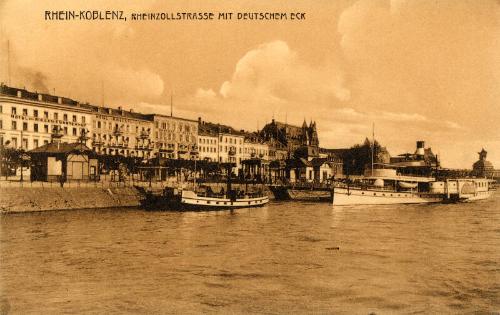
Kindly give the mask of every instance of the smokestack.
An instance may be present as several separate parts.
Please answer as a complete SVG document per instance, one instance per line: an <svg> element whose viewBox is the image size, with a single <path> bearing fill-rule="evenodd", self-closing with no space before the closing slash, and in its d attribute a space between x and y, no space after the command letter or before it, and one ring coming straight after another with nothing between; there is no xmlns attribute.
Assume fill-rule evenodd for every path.
<svg viewBox="0 0 500 315"><path fill-rule="evenodd" d="M416 143L416 147L417 149L415 153L417 155L423 156L424 155L425 141L417 141Z"/></svg>

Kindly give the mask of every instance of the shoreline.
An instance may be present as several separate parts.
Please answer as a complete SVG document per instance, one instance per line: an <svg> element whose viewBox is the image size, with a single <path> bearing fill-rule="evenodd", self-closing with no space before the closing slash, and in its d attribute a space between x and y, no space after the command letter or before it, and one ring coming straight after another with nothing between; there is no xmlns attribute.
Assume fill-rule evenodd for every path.
<svg viewBox="0 0 500 315"><path fill-rule="evenodd" d="M82 209L108 209L113 208L136 207L140 206L141 195L137 189L133 187L116 187L112 188L92 187L73 187L69 188L53 187L2 187L0 190L0 213L4 214L11 213L37 212L46 211L64 211Z"/></svg>
<svg viewBox="0 0 500 315"><path fill-rule="evenodd" d="M0 187L0 214L21 213L28 213L50 211L66 211L88 209L100 209L129 208L140 207L140 201L143 197L140 191L135 186L120 186L102 185L98 184L96 185L87 185L63 187L57 185L47 186L30 185L9 187ZM162 189L164 186L155 185L151 188L154 190ZM215 187L220 186L220 184L212 183L208 185ZM270 191L266 187L265 189L272 199ZM238 183L233 186L239 186Z"/></svg>

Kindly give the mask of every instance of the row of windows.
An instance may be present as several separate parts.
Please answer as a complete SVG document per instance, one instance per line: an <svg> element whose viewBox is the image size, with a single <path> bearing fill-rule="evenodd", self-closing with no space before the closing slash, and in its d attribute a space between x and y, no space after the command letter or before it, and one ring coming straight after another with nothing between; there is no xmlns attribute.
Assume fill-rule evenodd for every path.
<svg viewBox="0 0 500 315"><path fill-rule="evenodd" d="M221 152L223 152L223 148L224 148L224 152L226 152L226 153L232 150L230 149L233 148L234 152L236 152L236 148L234 147L228 146L230 147L226 146L221 146L223 145L219 146L220 153ZM240 155L242 153L242 149L240 146L239 151Z"/></svg>
<svg viewBox="0 0 500 315"><path fill-rule="evenodd" d="M95 148L94 146L93 150L96 152L100 154L113 155L120 154L126 156L128 156L149 157L150 153L146 151L146 152L139 150L135 151L135 150L120 149L104 148Z"/></svg>
<svg viewBox="0 0 500 315"><path fill-rule="evenodd" d="M195 136L191 136L190 134L174 134L170 133L166 134L161 134L159 135L157 131L155 134L155 138L160 140L169 141L177 141L196 142L196 140Z"/></svg>
<svg viewBox="0 0 500 315"><path fill-rule="evenodd" d="M19 126L17 121L12 121L11 124L11 129L14 130L18 130L18 129L18 127L22 129L19 129L19 130L26 131L40 132L47 133L51 133L52 131L51 127L47 124L42 125L37 123L33 123L32 128L29 128L29 124L28 122L24 122L23 121L22 126ZM74 136L80 135L78 133L78 128L74 127L72 128L71 129L71 134ZM61 129L65 135L68 135L68 130L69 130L67 126L65 126ZM0 119L0 129L4 128L3 127L2 121ZM80 128L80 134L84 129L85 128Z"/></svg>
<svg viewBox="0 0 500 315"><path fill-rule="evenodd" d="M214 147L210 147L200 146L200 151L203 152L210 152L214 153L216 152L216 148Z"/></svg>
<svg viewBox="0 0 500 315"><path fill-rule="evenodd" d="M125 136L115 136L103 134L93 134L93 140L108 140L115 139L120 142L129 142L130 138L131 137Z"/></svg>
<svg viewBox="0 0 500 315"><path fill-rule="evenodd" d="M238 139L240 145L243 143L243 139L239 138L241 139L231 138L233 137L226 137L220 136L219 138L221 143L222 142L228 143L228 138L230 144L238 144Z"/></svg>
<svg viewBox="0 0 500 315"><path fill-rule="evenodd" d="M216 152L216 148L214 147L210 147L200 146L200 151L203 152ZM262 150L249 150L253 152L250 153L253 153L267 155L267 150L260 149ZM224 146L224 152L228 152L228 146ZM245 148L245 153L249 153L248 150L249 152L248 148ZM240 147L239 149L239 153L242 153L242 149ZM220 146L220 147L222 151L222 146Z"/></svg>
<svg viewBox="0 0 500 315"><path fill-rule="evenodd" d="M169 123L171 122L163 122L155 121L155 128L160 129L174 131L176 131L176 127L179 132L184 132L189 133L191 132L196 133L197 131L197 127L195 126L191 126L188 124L179 123L178 126L175 122Z"/></svg>
<svg viewBox="0 0 500 315"><path fill-rule="evenodd" d="M216 142L216 139L209 139L201 138L199 140L201 145L202 144L216 144L217 140Z"/></svg>
<svg viewBox="0 0 500 315"><path fill-rule="evenodd" d="M133 132L133 126L132 126L128 124L119 126L117 123L113 124L112 122L108 122L104 121L105 122L98 121L94 121L93 126L94 128L101 129L106 129L111 131L114 130L118 130L118 131L130 133L132 130ZM140 130L140 126L135 126L135 133L137 134L141 131L145 131L145 127L143 126Z"/></svg>
<svg viewBox="0 0 500 315"><path fill-rule="evenodd" d="M38 118L41 117L48 119L50 118L49 113L48 111L43 111L43 113L40 111L36 109L35 108L32 112L32 117ZM22 111L22 116L29 116L29 112L27 108L23 108ZM71 115L71 121L77 123L78 121L78 116L76 115ZM52 116L54 120L59 120L59 114L58 112L54 112ZM13 115L17 115L17 108L12 106L11 110L11 114ZM63 121L69 121L69 115L67 114L63 114L62 117ZM85 116L81 116L80 120L82 124L86 124L86 118ZM1 111L1 105L0 107L0 113Z"/></svg>
<svg viewBox="0 0 500 315"><path fill-rule="evenodd" d="M244 148L244 153L246 154L250 153L261 154L267 155L267 150L263 149L248 148Z"/></svg>
<svg viewBox="0 0 500 315"><path fill-rule="evenodd" d="M39 147L42 143L42 141L38 139L33 139L32 144L33 142L33 146L31 148L29 145L29 141L27 138L23 138L22 141L22 147L24 149L30 149ZM12 137L10 141L9 145L14 148L18 148L18 144L19 145L17 137ZM49 140L43 140L43 143L44 145L49 143ZM4 144L3 141L3 136L1 139L2 144ZM20 149L21 147L21 146L19 146Z"/></svg>

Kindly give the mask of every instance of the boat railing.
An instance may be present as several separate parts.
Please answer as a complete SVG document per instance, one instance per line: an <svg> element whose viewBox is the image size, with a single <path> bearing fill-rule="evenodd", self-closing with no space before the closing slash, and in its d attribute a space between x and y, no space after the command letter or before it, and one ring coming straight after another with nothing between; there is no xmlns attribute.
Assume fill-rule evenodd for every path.
<svg viewBox="0 0 500 315"><path fill-rule="evenodd" d="M215 198L228 198L228 193L223 191L218 192L214 192L210 190L205 190L203 191L197 191L196 194L198 197ZM263 191L259 190L259 191L246 192L242 190L238 190L237 192L236 190L236 195L237 199L245 199L263 197L264 195Z"/></svg>
<svg viewBox="0 0 500 315"><path fill-rule="evenodd" d="M374 191L385 191L389 192L404 191L412 191L410 190L401 189L396 189L392 186L382 186L384 187L379 186L371 185L360 183L350 183L348 184L344 182L335 182L333 186L335 188L346 188L355 190ZM413 190L413 191L417 191L417 189Z"/></svg>

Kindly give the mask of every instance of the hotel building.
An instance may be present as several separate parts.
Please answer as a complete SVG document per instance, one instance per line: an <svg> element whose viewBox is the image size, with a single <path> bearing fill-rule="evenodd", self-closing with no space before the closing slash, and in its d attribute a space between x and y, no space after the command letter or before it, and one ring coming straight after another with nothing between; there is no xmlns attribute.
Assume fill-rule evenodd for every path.
<svg viewBox="0 0 500 315"><path fill-rule="evenodd" d="M257 159L268 161L269 159L269 145L261 138L257 134L253 133L247 133L244 140L242 156L242 160Z"/></svg>
<svg viewBox="0 0 500 315"><path fill-rule="evenodd" d="M154 144L152 136L153 123L148 115L124 110L120 107L117 109L102 107L85 104L81 106L91 109L92 115L92 130L90 144L93 150L99 154L108 155L112 155L133 156L147 159L154 156Z"/></svg>
<svg viewBox="0 0 500 315"><path fill-rule="evenodd" d="M156 144L155 150L159 154L161 158L182 159L198 159L198 121L176 117L156 114L151 115L147 115L150 120L154 123L153 138Z"/></svg>
<svg viewBox="0 0 500 315"><path fill-rule="evenodd" d="M229 126L205 122L200 119L198 120L199 128L198 141L200 153L200 159L204 159L221 163L234 163L233 172L238 175L243 161L252 159L265 161L269 161L269 147L267 143L255 133L250 133L242 131L238 131Z"/></svg>
<svg viewBox="0 0 500 315"><path fill-rule="evenodd" d="M198 124L198 138L199 160L206 160L211 162L215 162L219 161L219 137L218 132L216 129L205 126L199 117Z"/></svg>
<svg viewBox="0 0 500 315"><path fill-rule="evenodd" d="M77 102L67 98L34 92L30 92L24 89L20 89L1 85L0 88L0 144L10 147L18 149L30 150L50 142L53 135L56 134L60 135L63 142L77 142L81 136L91 131L92 112L87 108L83 107Z"/></svg>
<svg viewBox="0 0 500 315"><path fill-rule="evenodd" d="M203 158L207 157L220 163L234 163L233 172L237 175L241 166L243 152L244 132L240 132L229 126L202 121L199 118L198 122L201 136L204 140L208 141L212 140L211 145L205 142L199 145L204 147L205 152L200 153ZM216 145L214 142L214 137L217 137ZM217 152L213 152L214 144ZM207 152L206 150L211 150L208 148L212 148L212 152Z"/></svg>

